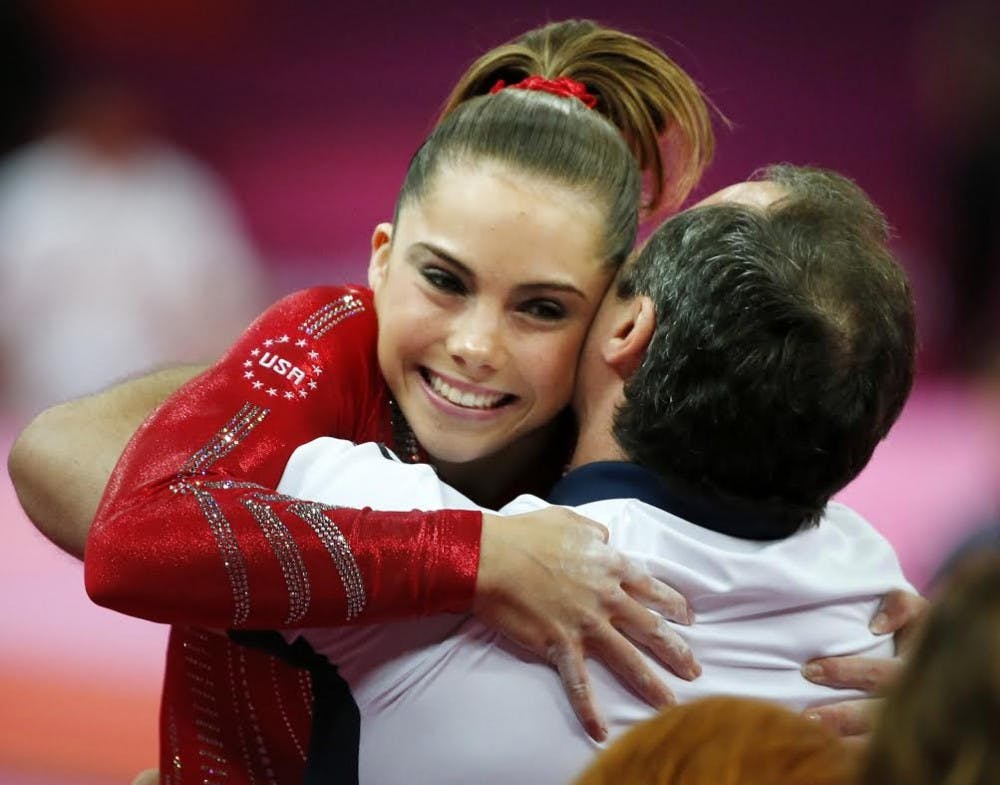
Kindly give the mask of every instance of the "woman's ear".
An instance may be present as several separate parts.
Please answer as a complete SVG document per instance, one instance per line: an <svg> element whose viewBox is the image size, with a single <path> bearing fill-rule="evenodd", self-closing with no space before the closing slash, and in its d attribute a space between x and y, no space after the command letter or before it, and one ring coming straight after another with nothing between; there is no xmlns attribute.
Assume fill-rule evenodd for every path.
<svg viewBox="0 0 1000 785"><path fill-rule="evenodd" d="M615 318L612 331L604 346L603 355L605 362L616 370L622 378L629 378L643 362L646 351L656 329L656 315L652 300L648 296L641 295L630 298L622 303Z"/></svg>
<svg viewBox="0 0 1000 785"><path fill-rule="evenodd" d="M379 289L386 276L391 247L393 228L392 223L380 223L374 229L371 242L371 252L368 273L368 279L369 287L374 291Z"/></svg>

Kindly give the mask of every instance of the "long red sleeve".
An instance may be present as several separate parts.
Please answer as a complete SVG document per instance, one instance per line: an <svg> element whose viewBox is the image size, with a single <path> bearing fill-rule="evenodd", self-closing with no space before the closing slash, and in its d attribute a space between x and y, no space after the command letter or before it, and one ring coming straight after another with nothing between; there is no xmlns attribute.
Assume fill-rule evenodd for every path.
<svg viewBox="0 0 1000 785"><path fill-rule="evenodd" d="M210 627L259 629L286 626L322 626L469 609L473 597L481 526L480 513L463 511L393 513L333 508L280 496L274 491L289 456L298 445L324 434L360 441L392 439L387 392L376 361L376 321L369 292L363 288L324 287L293 294L264 312L217 365L184 387L153 414L128 445L104 495L87 544L85 563L86 589L98 604L150 620Z"/></svg>

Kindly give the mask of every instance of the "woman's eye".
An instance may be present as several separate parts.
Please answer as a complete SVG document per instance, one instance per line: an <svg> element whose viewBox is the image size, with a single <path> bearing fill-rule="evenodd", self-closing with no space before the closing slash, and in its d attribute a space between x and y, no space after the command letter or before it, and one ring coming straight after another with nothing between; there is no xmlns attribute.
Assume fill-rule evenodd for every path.
<svg viewBox="0 0 1000 785"><path fill-rule="evenodd" d="M556 321L566 317L566 309L560 302L553 300L541 299L529 301L522 306L521 310L531 316L538 319L546 321Z"/></svg>
<svg viewBox="0 0 1000 785"><path fill-rule="evenodd" d="M424 267L421 272L423 276L434 288L446 293L459 294L464 294L466 289L462 281L455 275L447 271L437 267Z"/></svg>

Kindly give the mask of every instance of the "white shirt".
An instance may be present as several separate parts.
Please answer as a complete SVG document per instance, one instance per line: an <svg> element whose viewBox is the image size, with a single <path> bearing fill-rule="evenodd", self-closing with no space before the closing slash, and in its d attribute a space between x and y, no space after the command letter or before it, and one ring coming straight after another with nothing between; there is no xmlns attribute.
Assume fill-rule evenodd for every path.
<svg viewBox="0 0 1000 785"><path fill-rule="evenodd" d="M634 499L610 499L577 506L576 511L609 527L611 544L685 595L698 617L693 627L678 627L704 669L701 678L688 683L655 666L681 702L717 693L768 698L795 709L856 696L812 684L800 675L801 664L814 657L847 654L892 657L892 639L872 635L867 628L881 596L892 588L910 588L888 543L864 519L840 504L830 504L820 525L777 541L751 541L720 534ZM552 669L468 616L450 616L356 628L296 630L285 633L290 642L300 635L338 667L351 689L361 713L360 777L362 783L566 783L588 764L597 746L581 731ZM286 494L331 504L394 510L476 507L472 502L439 481L432 468L388 461L377 447L324 438L300 447L290 459L278 490ZM606 716L611 739L653 712L598 663L590 665L597 702ZM523 495L500 510L503 515L545 508L545 500Z"/></svg>

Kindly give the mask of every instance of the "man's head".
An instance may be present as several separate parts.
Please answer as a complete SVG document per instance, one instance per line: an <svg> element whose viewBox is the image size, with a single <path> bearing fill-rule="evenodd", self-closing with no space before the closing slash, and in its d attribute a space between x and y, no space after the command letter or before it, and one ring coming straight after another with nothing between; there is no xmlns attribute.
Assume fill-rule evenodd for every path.
<svg viewBox="0 0 1000 785"><path fill-rule="evenodd" d="M622 305L650 300L656 317L642 362L628 375L612 431L628 457L700 493L742 503L752 510L784 522L789 532L817 519L831 495L857 475L898 416L912 385L915 339L912 299L906 277L886 248L887 232L882 214L853 183L831 172L780 165L761 172L762 186L745 186L739 202L705 203L665 221L619 277L617 294Z"/></svg>

